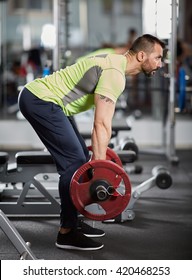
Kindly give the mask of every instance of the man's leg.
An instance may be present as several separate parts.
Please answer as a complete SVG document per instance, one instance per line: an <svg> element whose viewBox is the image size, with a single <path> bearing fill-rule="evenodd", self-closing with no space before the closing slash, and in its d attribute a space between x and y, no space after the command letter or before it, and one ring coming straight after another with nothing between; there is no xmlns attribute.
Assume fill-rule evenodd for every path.
<svg viewBox="0 0 192 280"><path fill-rule="evenodd" d="M43 101L36 97L26 89L24 89L19 98L19 103L21 112L30 123L46 147L53 157L55 161L60 178L59 185L59 190L61 201L61 231L58 237L59 243L62 243L63 237L61 233L67 232L77 227L77 212L71 200L69 190L71 178L76 170L87 161L84 151L75 131L68 118L64 114L61 108L57 105L53 103ZM99 243L90 241L90 242L87 246L88 240L81 236L78 237L80 243L79 247L76 240L75 243L69 244L70 248L68 249L77 249L81 248L82 250L99 249L103 247L103 245ZM75 238L73 232L73 238L68 235L65 237L69 239L61 244L56 243L59 248L68 248L68 243Z"/></svg>
<svg viewBox="0 0 192 280"><path fill-rule="evenodd" d="M19 99L19 103L21 111L25 117L30 123L47 149L51 154L55 162L60 177L59 186L59 190L61 201L61 227L69 227L73 228L76 227L77 221L77 212L70 198L69 189L71 179L76 170L87 161L84 151L70 122L63 112L61 107L51 102L46 102L38 98L25 88Z"/></svg>

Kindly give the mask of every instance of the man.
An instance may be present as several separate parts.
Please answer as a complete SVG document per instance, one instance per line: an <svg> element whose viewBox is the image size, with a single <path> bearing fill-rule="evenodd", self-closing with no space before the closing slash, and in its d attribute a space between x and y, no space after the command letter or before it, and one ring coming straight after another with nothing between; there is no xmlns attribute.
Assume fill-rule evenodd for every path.
<svg viewBox="0 0 192 280"><path fill-rule="evenodd" d="M91 237L100 236L105 235L103 231L91 227L87 228L83 223L78 229L78 219L77 212L71 200L69 190L71 178L76 170L82 165L89 160L89 154L85 144L72 119L69 117L94 107L94 119L91 139L93 152L92 159L97 160L106 160L106 152L111 136L112 119L114 114L116 101L123 91L125 87L125 75L136 75L142 72L151 77L161 66L161 60L163 56L164 43L157 38L149 34L145 34L135 40L130 50L123 55L112 54L90 57L88 57L74 64L43 78L39 78L27 84L20 94L19 101L20 110L25 117L30 123L52 156L55 161L58 172L60 176L59 185L59 191L61 202L61 211L60 215L61 219L59 232L57 237L56 246L63 249L92 250L102 249L103 244L95 241Z"/></svg>

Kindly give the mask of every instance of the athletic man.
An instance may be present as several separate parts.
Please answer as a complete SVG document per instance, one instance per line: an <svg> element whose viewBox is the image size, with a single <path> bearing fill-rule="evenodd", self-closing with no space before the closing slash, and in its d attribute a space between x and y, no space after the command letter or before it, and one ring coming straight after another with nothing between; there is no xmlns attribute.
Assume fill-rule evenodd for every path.
<svg viewBox="0 0 192 280"><path fill-rule="evenodd" d="M89 160L89 154L84 141L70 117L74 115L94 107L94 117L91 142L93 150L92 160L106 160L106 150L111 137L111 133L112 119L114 114L116 101L124 90L125 86L125 75L136 75L142 72L151 77L161 66L163 54L164 44L161 40L149 34L145 34L135 40L131 48L123 55L112 54L89 57L83 59L76 63L43 78L38 78L26 85L20 94L19 101L20 110L24 116L32 126L54 159L60 177L59 184L59 191L61 202L61 210L60 215L61 221L56 243L57 247L64 249L93 250L101 249L103 244L94 240L90 237L100 236L104 235L104 231L94 228L85 226L85 224L78 225L78 217L77 212L70 198L69 188L71 179L75 171L82 165Z"/></svg>

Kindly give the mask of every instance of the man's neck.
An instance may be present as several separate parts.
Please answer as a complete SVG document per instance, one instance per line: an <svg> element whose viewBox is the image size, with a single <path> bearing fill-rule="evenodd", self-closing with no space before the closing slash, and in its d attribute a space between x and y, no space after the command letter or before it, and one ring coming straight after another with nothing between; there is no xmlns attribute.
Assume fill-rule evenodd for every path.
<svg viewBox="0 0 192 280"><path fill-rule="evenodd" d="M135 54L133 55L128 51L123 55L126 57L127 63L125 74L128 75L135 75L139 74L141 70L140 69L140 65L136 58Z"/></svg>

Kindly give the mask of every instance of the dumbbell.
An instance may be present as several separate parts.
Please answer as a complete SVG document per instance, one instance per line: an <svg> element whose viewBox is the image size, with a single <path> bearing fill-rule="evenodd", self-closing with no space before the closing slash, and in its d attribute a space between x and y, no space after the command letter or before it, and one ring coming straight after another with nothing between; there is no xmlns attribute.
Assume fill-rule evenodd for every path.
<svg viewBox="0 0 192 280"><path fill-rule="evenodd" d="M123 212L129 202L131 195L131 185L128 176L122 167L110 160L93 160L86 163L79 168L74 174L71 180L70 189L70 193L72 201L77 210L83 215L89 219L101 221L106 220L113 218ZM93 170L91 179L84 181L82 180L89 169Z"/></svg>
<svg viewBox="0 0 192 280"><path fill-rule="evenodd" d="M134 110L132 114L135 119L139 119L142 118L142 113L139 109L135 109L137 110Z"/></svg>
<svg viewBox="0 0 192 280"><path fill-rule="evenodd" d="M140 165L131 166L127 165L126 167L125 165L125 171L129 174L141 174L143 170L143 167Z"/></svg>
<svg viewBox="0 0 192 280"><path fill-rule="evenodd" d="M119 146L121 150L127 151L131 151L135 152L136 158L137 161L138 157L139 151L138 147L135 142L133 138L125 137L119 141ZM133 166L126 166L126 172L129 174L141 174L143 170L142 166L140 165L137 165Z"/></svg>
<svg viewBox="0 0 192 280"><path fill-rule="evenodd" d="M126 137L121 139L120 138L119 145L120 149L122 150L126 150L126 151L130 150L135 152L137 158L138 156L139 151L138 147L135 142L133 138Z"/></svg>
<svg viewBox="0 0 192 280"><path fill-rule="evenodd" d="M172 184L172 178L169 171L163 166L159 165L157 166L155 166L152 170L152 175L155 176L156 176L156 185L161 189L165 189L169 188Z"/></svg>

